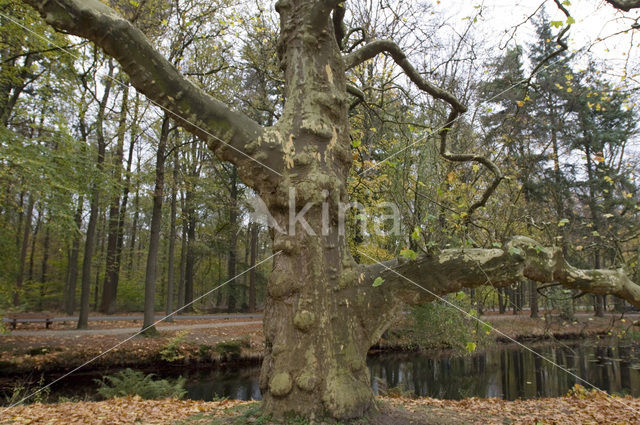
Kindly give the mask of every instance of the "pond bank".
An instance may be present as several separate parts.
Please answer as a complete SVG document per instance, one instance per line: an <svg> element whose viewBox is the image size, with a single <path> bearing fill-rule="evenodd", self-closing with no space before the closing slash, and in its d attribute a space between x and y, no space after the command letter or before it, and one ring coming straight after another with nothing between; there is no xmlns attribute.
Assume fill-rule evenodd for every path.
<svg viewBox="0 0 640 425"><path fill-rule="evenodd" d="M191 330L169 331L161 330L156 337L138 336L101 356L82 369L86 372L128 367L143 369L154 368L197 367L203 365L234 365L255 364L261 360L264 340L261 321L229 327L204 328L196 322ZM37 337L15 336L11 334L0 335L0 379L23 375L28 376L62 373L79 366L119 343L124 339L122 335L112 335L101 333L97 330L93 333L67 333L62 337L54 330ZM610 336L640 341L640 334L631 323L638 317L628 317L621 320L615 316L599 318L583 315L570 322L556 318L544 320L520 316L503 315L482 317L495 327L515 340L525 342L553 339L561 340ZM414 351L419 348L396 327L369 352ZM496 334L493 340L502 343L511 341L507 338ZM431 349L446 350L442 345Z"/></svg>

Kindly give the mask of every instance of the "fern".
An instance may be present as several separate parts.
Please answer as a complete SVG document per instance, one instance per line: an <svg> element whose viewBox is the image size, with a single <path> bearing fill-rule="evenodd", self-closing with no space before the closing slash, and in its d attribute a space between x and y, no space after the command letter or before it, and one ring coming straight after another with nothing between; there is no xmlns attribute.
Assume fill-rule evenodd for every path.
<svg viewBox="0 0 640 425"><path fill-rule="evenodd" d="M137 395L144 399L176 398L179 399L183 398L186 393L184 386L186 380L183 376L172 382L165 380L154 380L154 374L146 374L128 368L113 375L104 377L100 380L95 380L99 385L98 394L106 399L126 396Z"/></svg>

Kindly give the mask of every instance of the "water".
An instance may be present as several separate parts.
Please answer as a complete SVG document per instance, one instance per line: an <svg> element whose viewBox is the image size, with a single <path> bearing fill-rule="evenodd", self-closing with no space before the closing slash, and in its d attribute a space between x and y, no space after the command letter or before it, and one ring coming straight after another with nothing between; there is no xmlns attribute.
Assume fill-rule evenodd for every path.
<svg viewBox="0 0 640 425"><path fill-rule="evenodd" d="M498 347L471 356L453 357L439 353L387 353L369 356L368 361L374 392L396 387L410 394L447 399L459 399L469 397L496 397L511 400L565 395L576 382L588 386L566 372L519 346L496 346ZM542 344L532 345L535 351L609 393L640 395L640 347L604 346L587 341L562 344ZM192 371L186 374L188 398L202 400L210 400L216 397L225 397L247 400L262 398L258 387L259 365L250 367Z"/></svg>

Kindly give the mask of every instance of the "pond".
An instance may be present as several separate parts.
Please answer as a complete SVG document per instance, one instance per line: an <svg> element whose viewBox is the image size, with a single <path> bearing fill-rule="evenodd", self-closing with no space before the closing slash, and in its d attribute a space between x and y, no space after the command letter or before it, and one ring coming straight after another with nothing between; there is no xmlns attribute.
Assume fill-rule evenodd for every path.
<svg viewBox="0 0 640 425"><path fill-rule="evenodd" d="M441 353L399 352L370 355L368 361L373 389L376 393L389 388L396 388L413 395L449 399L459 399L469 397L496 397L510 400L565 395L576 382L587 386L565 371L518 345L499 345L489 350L469 356L455 357ZM566 343L534 344L531 348L543 356L608 393L640 395L640 347L619 346L615 343L606 345L593 341L575 341ZM187 374L187 397L200 400L210 400L217 396L247 400L261 398L258 382L260 366L253 366L240 369L199 370Z"/></svg>
<svg viewBox="0 0 640 425"><path fill-rule="evenodd" d="M496 397L508 400L560 396L566 394L575 383L582 383L576 377L518 345L504 345L498 344L490 349L467 356L453 356L445 352L387 352L370 355L367 360L374 392L379 393L391 388L399 389L408 395L426 396L444 399L459 399L469 397ZM584 340L579 341L530 344L526 345L563 368L610 393L640 396L640 346L624 346L615 341ZM173 378L181 375L186 378L186 398L207 401L220 397L248 400L261 398L258 382L260 369L259 365L224 367L178 368L159 371L145 370L163 378ZM94 379L101 377L96 372L76 373L52 387L52 396L63 397L95 398L96 385Z"/></svg>

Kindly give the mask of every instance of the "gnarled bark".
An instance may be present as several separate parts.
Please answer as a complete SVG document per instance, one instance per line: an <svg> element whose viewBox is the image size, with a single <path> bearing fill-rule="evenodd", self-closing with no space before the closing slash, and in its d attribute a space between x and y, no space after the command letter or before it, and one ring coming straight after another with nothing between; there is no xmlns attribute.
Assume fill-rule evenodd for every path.
<svg viewBox="0 0 640 425"><path fill-rule="evenodd" d="M389 305L395 299L399 299L408 304L419 304L431 301L437 297L466 288L472 288L484 285L491 285L497 288L504 287L528 279L545 283L557 282L568 288L599 295L611 294L626 300L633 305L640 307L640 286L631 281L623 270L577 269L564 260L561 247L544 248L535 240L521 236L513 238L503 249L447 249L431 257L423 256L414 261L394 260L365 267L361 287L369 293L371 309L377 312L397 308ZM379 276L385 280L385 284L377 288L371 288L371 283ZM374 321L373 327L380 326L385 319Z"/></svg>

